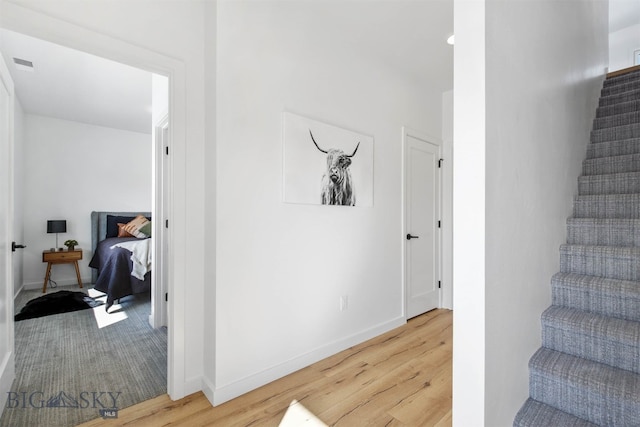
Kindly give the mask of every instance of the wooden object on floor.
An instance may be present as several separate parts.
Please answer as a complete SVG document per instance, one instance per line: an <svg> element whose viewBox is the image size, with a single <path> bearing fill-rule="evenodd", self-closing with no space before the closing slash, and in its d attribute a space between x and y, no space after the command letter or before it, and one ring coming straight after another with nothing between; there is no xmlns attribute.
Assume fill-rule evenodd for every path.
<svg viewBox="0 0 640 427"><path fill-rule="evenodd" d="M55 251L47 250L43 251L42 258L43 262L47 262L47 268L42 291L45 294L50 277L52 265L57 264L71 263L74 264L79 287L83 287L79 270L78 261L82 259L82 249L77 249L70 251Z"/></svg>
<svg viewBox="0 0 640 427"><path fill-rule="evenodd" d="M81 427L112 426L248 426L278 426L292 400L296 399L324 423L331 426L396 426L451 427L452 377L452 311L438 309L412 319L407 324L366 342L353 347L221 405L212 407L201 391L174 402L166 395L120 410L118 419L108 420L98 419L82 424Z"/></svg>

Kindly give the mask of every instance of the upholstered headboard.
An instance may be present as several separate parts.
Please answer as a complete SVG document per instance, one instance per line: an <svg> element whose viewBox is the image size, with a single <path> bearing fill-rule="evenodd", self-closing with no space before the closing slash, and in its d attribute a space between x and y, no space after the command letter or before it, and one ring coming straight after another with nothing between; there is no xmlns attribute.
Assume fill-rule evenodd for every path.
<svg viewBox="0 0 640 427"><path fill-rule="evenodd" d="M91 249L93 254L99 242L105 239L107 231L107 216L115 216L134 217L141 214L151 219L151 213L149 212L138 211L134 212L117 212L93 211L91 214ZM97 280L98 273L96 269L92 269L92 284Z"/></svg>

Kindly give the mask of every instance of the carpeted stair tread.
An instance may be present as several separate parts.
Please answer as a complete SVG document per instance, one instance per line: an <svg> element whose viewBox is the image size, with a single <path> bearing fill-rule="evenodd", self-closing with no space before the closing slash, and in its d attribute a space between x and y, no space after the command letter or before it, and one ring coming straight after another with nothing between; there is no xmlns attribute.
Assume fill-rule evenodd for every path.
<svg viewBox="0 0 640 427"><path fill-rule="evenodd" d="M601 91L601 96L605 97L608 96L628 92L638 90L640 90L640 81L636 79L630 79L625 81L621 81L616 84L604 86Z"/></svg>
<svg viewBox="0 0 640 427"><path fill-rule="evenodd" d="M640 171L634 171L632 172L615 173L592 175L584 175L578 178L579 195L621 194L640 193Z"/></svg>
<svg viewBox="0 0 640 427"><path fill-rule="evenodd" d="M603 87L607 87L614 86L627 83L627 82L636 80L640 79L640 70L635 70L618 76L606 78L603 83Z"/></svg>
<svg viewBox="0 0 640 427"><path fill-rule="evenodd" d="M634 172L640 171L640 153L633 153L635 154L630 154L606 157L602 157L593 159L588 159L584 160L582 170L583 176L598 175L619 173Z"/></svg>
<svg viewBox="0 0 640 427"><path fill-rule="evenodd" d="M585 195L576 197L574 203L574 212L573 217L578 218L619 218L640 219L640 194L615 194L613 195Z"/></svg>
<svg viewBox="0 0 640 427"><path fill-rule="evenodd" d="M553 407L529 398L522 407L517 414L513 424L514 427L580 427L599 427L594 424L557 409Z"/></svg>
<svg viewBox="0 0 640 427"><path fill-rule="evenodd" d="M560 271L566 273L571 273L612 278L614 279L636 281L640 280L640 248L632 247L604 246L576 245L563 244L560 248Z"/></svg>
<svg viewBox="0 0 640 427"><path fill-rule="evenodd" d="M567 244L579 245L640 247L640 219L614 218L569 218L567 221Z"/></svg>
<svg viewBox="0 0 640 427"><path fill-rule="evenodd" d="M592 143L587 145L587 154L586 159L594 159L604 157L610 157L633 154L640 153L640 138L634 138L630 139L599 143Z"/></svg>
<svg viewBox="0 0 640 427"><path fill-rule="evenodd" d="M596 130L639 123L640 121L640 111L634 110L604 117L596 118L593 123L593 129Z"/></svg>
<svg viewBox="0 0 640 427"><path fill-rule="evenodd" d="M640 111L640 100L633 100L631 101L624 102L602 107L598 107L596 111L596 120L605 118L621 114L630 113Z"/></svg>
<svg viewBox="0 0 640 427"><path fill-rule="evenodd" d="M624 320L570 308L551 306L542 315L542 345L547 348L633 372L640 373L640 347L636 346L640 339L640 323L636 321Z"/></svg>
<svg viewBox="0 0 640 427"><path fill-rule="evenodd" d="M532 357L529 362L530 374L530 397L538 401L555 407L560 410L601 426L637 426L640 422L640 375L624 370L541 347Z"/></svg>
<svg viewBox="0 0 640 427"><path fill-rule="evenodd" d="M607 106L636 100L640 99L640 90L635 90L631 91L625 92L619 94L615 94L603 97L600 97L599 102L599 106Z"/></svg>
<svg viewBox="0 0 640 427"><path fill-rule="evenodd" d="M558 273L553 276L551 281L553 305L557 306L577 309L592 313L600 314L628 320L640 321L640 282L620 280L600 277L568 273Z"/></svg>
<svg viewBox="0 0 640 427"><path fill-rule="evenodd" d="M592 143L596 143L620 140L640 137L640 122L631 124L616 126L603 129L592 130L590 140Z"/></svg>

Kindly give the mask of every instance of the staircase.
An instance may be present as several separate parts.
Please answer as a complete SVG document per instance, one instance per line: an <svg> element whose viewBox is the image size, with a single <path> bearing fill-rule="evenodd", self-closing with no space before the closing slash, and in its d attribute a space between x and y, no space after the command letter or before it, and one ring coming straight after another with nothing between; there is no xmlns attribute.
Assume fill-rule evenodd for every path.
<svg viewBox="0 0 640 427"><path fill-rule="evenodd" d="M605 80L593 127L591 142L579 181L579 194L575 200L573 217L567 220L567 243L560 247L561 271L552 278L552 305L542 315L542 347L530 358L530 397L517 414L513 425L517 427L533 427L640 426L640 70Z"/></svg>

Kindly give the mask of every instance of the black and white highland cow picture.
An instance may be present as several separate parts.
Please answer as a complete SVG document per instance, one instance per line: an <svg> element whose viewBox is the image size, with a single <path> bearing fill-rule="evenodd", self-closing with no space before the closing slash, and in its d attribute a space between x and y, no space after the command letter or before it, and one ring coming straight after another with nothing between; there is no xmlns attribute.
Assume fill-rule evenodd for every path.
<svg viewBox="0 0 640 427"><path fill-rule="evenodd" d="M284 113L284 202L345 206L369 207L373 205L373 138L368 136L289 113Z"/></svg>

